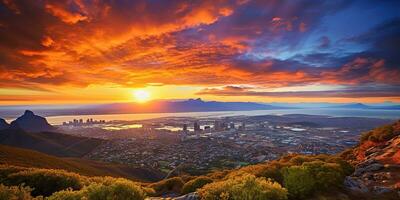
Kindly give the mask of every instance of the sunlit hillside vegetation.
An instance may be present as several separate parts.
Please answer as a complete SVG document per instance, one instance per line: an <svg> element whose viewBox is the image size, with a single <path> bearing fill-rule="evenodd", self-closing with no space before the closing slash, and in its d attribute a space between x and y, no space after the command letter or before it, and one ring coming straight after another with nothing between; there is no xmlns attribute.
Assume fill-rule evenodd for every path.
<svg viewBox="0 0 400 200"><path fill-rule="evenodd" d="M0 164L12 165L26 167L32 167L50 169L60 169L88 176L104 176L123 177L134 180L145 182L160 180L164 175L154 170L144 168L140 168L121 164L107 163L77 158L64 158L52 156L36 151L8 146L4 145L0 145Z"/></svg>
<svg viewBox="0 0 400 200"><path fill-rule="evenodd" d="M154 193L153 189L145 187L140 183L121 178L103 177L89 177L61 170L57 170L19 167L14 166L0 165L0 179L1 185L0 190L0 199L22 199L18 196L24 195L29 197L24 197L23 199L59 199L114 199L118 200L131 199L144 199L146 196Z"/></svg>
<svg viewBox="0 0 400 200"><path fill-rule="evenodd" d="M362 133L361 139L361 143L368 141L377 142L381 142L389 140L398 135L400 135L400 121L396 122L397 123L382 126L374 129L363 134Z"/></svg>
<svg viewBox="0 0 400 200"><path fill-rule="evenodd" d="M84 197L90 199L106 199L107 195L118 195L114 199L142 199L146 196L157 196L167 193L183 194L197 190L203 199L285 199L307 198L317 192L340 188L345 176L352 172L352 167L339 158L325 155L315 156L308 156L292 155L269 163L250 166L236 170L212 173L206 176L181 178L176 177L150 184L134 182L129 180L106 177L89 177L65 171L11 166L2 165L0 169L0 182L7 186L26 186L31 188L31 195L35 197L42 196L48 199L80 199ZM17 189L25 191L25 189L20 187L7 188L3 186L3 192L14 193Z"/></svg>

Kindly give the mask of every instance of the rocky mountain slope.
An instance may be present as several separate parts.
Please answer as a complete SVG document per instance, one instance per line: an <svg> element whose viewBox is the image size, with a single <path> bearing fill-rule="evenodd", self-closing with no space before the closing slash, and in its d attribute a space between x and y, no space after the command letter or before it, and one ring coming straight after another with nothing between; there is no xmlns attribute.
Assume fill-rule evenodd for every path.
<svg viewBox="0 0 400 200"><path fill-rule="evenodd" d="M351 190L363 193L372 192L378 194L393 192L399 192L399 198L400 196L400 121L393 124L377 128L371 131L366 133L362 136L360 144L356 147L347 151L342 154L345 158L355 166L355 170L353 174L345 179L345 185Z"/></svg>

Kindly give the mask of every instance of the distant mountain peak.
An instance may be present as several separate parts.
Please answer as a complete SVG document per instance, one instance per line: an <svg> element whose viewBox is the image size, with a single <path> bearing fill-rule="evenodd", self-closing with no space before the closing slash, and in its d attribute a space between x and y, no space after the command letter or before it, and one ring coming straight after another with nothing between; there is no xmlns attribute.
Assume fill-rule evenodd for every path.
<svg viewBox="0 0 400 200"><path fill-rule="evenodd" d="M30 115L31 116L35 115L32 111L28 110L25 110L24 115L28 115L29 116Z"/></svg>
<svg viewBox="0 0 400 200"><path fill-rule="evenodd" d="M16 119L17 120L12 121L10 125L10 128L15 129L22 129L29 132L35 132L50 131L55 129L54 127L49 124L45 118L34 114L33 112L29 110L25 110L24 114Z"/></svg>
<svg viewBox="0 0 400 200"><path fill-rule="evenodd" d="M339 108L354 109L367 109L371 107L362 103L352 103L350 104L335 106L331 107L334 108Z"/></svg>
<svg viewBox="0 0 400 200"><path fill-rule="evenodd" d="M9 125L4 119L0 118L0 130L1 130L9 128Z"/></svg>
<svg viewBox="0 0 400 200"><path fill-rule="evenodd" d="M25 110L24 114L22 115L27 116L34 116L35 115L32 111L28 110Z"/></svg>
<svg viewBox="0 0 400 200"><path fill-rule="evenodd" d="M188 99L188 101L199 102L204 102L201 98L197 98L195 99L192 98Z"/></svg>

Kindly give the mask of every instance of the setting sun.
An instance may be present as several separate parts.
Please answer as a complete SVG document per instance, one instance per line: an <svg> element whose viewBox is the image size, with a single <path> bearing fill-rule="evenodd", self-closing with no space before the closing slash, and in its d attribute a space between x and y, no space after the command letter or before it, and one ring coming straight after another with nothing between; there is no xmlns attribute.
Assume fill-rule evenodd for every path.
<svg viewBox="0 0 400 200"><path fill-rule="evenodd" d="M136 101L139 102L145 102L149 100L150 100L150 92L149 92L145 90L137 90L133 92L133 95Z"/></svg>

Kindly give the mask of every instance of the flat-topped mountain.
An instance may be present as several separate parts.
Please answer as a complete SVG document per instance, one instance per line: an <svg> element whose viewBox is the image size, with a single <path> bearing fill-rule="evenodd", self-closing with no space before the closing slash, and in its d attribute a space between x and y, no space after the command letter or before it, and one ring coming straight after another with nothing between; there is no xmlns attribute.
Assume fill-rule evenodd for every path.
<svg viewBox="0 0 400 200"><path fill-rule="evenodd" d="M11 122L10 127L12 129L21 129L25 131L32 132L34 132L51 131L55 129L55 127L51 126L44 117L39 116L34 114L31 110L26 110L23 115L19 117L15 120Z"/></svg>
<svg viewBox="0 0 400 200"><path fill-rule="evenodd" d="M370 106L360 103L354 103L352 104L348 104L344 105L334 106L328 107L331 108L335 108L350 109L369 109L370 107Z"/></svg>

